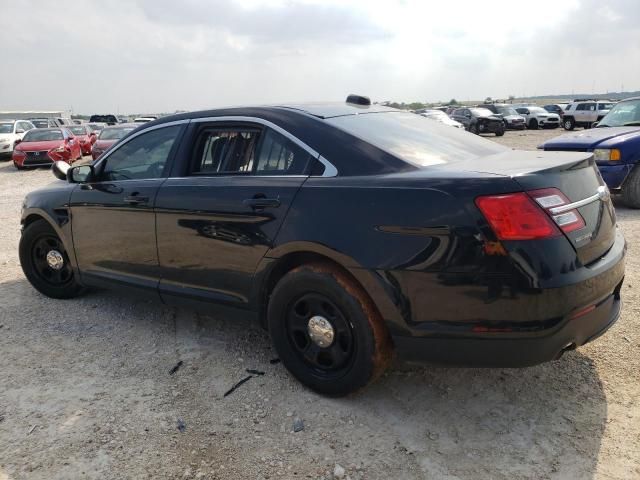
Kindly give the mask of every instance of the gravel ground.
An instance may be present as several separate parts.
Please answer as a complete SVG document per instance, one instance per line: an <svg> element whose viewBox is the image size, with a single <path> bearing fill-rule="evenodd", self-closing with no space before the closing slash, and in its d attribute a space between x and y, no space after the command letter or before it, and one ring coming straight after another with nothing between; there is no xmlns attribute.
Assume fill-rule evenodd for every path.
<svg viewBox="0 0 640 480"><path fill-rule="evenodd" d="M325 399L303 388L279 365L268 362L275 356L263 331L247 322L208 317L105 291L96 291L76 300L56 301L44 297L29 287L20 268L17 255L20 203L26 192L55 180L47 170L17 172L9 162L0 162L0 479L102 479L149 478L256 479L266 478L437 479L640 479L640 341L639 300L640 212L618 207L619 223L629 243L623 315L606 335L555 362L526 369L457 369L396 365L382 379L359 394L343 399ZM509 132L497 141L512 147L532 148L561 131ZM246 375L246 368L261 369L266 375L256 376L226 398L222 394ZM305 429L294 433L293 424L299 418ZM168 372L180 360L184 363L174 375Z"/></svg>

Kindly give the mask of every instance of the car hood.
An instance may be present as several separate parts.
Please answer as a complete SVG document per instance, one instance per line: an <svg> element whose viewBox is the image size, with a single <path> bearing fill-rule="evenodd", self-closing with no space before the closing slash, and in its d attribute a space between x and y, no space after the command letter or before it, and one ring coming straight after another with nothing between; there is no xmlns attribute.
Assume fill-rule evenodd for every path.
<svg viewBox="0 0 640 480"><path fill-rule="evenodd" d="M16 135L12 133L0 133L0 139L7 138L12 138Z"/></svg>
<svg viewBox="0 0 640 480"><path fill-rule="evenodd" d="M503 118L507 120L513 121L514 120L522 120L525 118L520 115L503 115L502 119Z"/></svg>
<svg viewBox="0 0 640 480"><path fill-rule="evenodd" d="M26 142L19 143L16 149L20 151L35 151L50 150L58 147L63 144L63 140L54 140L50 141Z"/></svg>
<svg viewBox="0 0 640 480"><path fill-rule="evenodd" d="M597 128L575 132L563 135L550 140L541 145L540 148L573 148L590 149L605 143L617 143L621 141L625 141L631 138L640 136L640 127L607 127Z"/></svg>
<svg viewBox="0 0 640 480"><path fill-rule="evenodd" d="M502 121L502 116L499 114L492 114L490 115L486 115L478 116L475 118L484 119L497 120Z"/></svg>

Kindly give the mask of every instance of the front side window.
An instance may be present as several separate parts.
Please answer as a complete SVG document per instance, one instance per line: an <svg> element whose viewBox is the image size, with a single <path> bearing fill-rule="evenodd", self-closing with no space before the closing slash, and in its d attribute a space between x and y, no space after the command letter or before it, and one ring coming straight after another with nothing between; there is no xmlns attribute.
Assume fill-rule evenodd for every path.
<svg viewBox="0 0 640 480"><path fill-rule="evenodd" d="M100 180L108 181L161 178L171 150L180 130L180 126L170 126L149 131L138 136L120 146L106 158L102 172L99 176Z"/></svg>
<svg viewBox="0 0 640 480"><path fill-rule="evenodd" d="M249 128L219 128L221 129L206 130L201 134L197 143L194 162L191 173L203 174L244 173L248 174L253 170L255 153L260 130Z"/></svg>

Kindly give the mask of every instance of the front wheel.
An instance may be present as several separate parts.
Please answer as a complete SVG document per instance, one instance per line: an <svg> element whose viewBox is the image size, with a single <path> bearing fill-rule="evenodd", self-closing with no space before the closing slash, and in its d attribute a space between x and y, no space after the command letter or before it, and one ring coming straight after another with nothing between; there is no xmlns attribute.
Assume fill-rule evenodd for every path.
<svg viewBox="0 0 640 480"><path fill-rule="evenodd" d="M80 294L83 289L75 279L69 258L62 242L52 227L44 220L38 220L28 225L24 230L21 237L19 247L19 254L21 266L26 277L36 290L47 296L60 299L71 298Z"/></svg>
<svg viewBox="0 0 640 480"><path fill-rule="evenodd" d="M572 118L568 118L563 120L563 128L568 131L570 131L574 129L575 127L575 122Z"/></svg>
<svg viewBox="0 0 640 480"><path fill-rule="evenodd" d="M628 176L622 187L621 195L622 195L622 202L631 208L640 209L640 170L636 166Z"/></svg>
<svg viewBox="0 0 640 480"><path fill-rule="evenodd" d="M536 119L532 119L529 123L529 129L536 130L538 129L539 125L538 126L538 122Z"/></svg>
<svg viewBox="0 0 640 480"><path fill-rule="evenodd" d="M283 364L301 383L322 394L333 396L342 396L362 388L382 373L388 365L392 356L392 346L390 336L375 306L361 287L343 271L328 263L314 263L299 267L286 274L277 284L270 298L268 306L268 327L273 344Z"/></svg>
<svg viewBox="0 0 640 480"><path fill-rule="evenodd" d="M495 132L495 135L498 137L500 137L504 135L505 134L505 130L503 129L504 130L499 130Z"/></svg>

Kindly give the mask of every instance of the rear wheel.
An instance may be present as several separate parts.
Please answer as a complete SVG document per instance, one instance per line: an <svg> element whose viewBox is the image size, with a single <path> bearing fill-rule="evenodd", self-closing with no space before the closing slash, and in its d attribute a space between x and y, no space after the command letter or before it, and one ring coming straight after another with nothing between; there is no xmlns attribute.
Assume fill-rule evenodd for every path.
<svg viewBox="0 0 640 480"><path fill-rule="evenodd" d="M622 187L622 199L625 204L631 208L640 209L640 170L636 166L632 171L627 178Z"/></svg>
<svg viewBox="0 0 640 480"><path fill-rule="evenodd" d="M539 122L535 119L532 119L532 121L531 119L528 126L530 128L528 129L537 130L539 126L538 123Z"/></svg>
<svg viewBox="0 0 640 480"><path fill-rule="evenodd" d="M275 287L270 298L268 308L268 327L273 344L285 367L301 382L317 392L332 396L342 396L362 388L384 371L391 359L392 353L391 340L379 314L367 294L345 273L329 263L313 263L296 268L284 276Z"/></svg>
<svg viewBox="0 0 640 480"><path fill-rule="evenodd" d="M25 228L20 239L19 250L20 261L24 274L32 285L39 291L45 295L54 298L73 298L82 292L83 288L76 282L69 258L62 242L51 226L44 220L39 220L32 223Z"/></svg>
<svg viewBox="0 0 640 480"><path fill-rule="evenodd" d="M569 131L574 129L575 127L575 122L573 118L565 118L563 121L563 125L564 129Z"/></svg>

